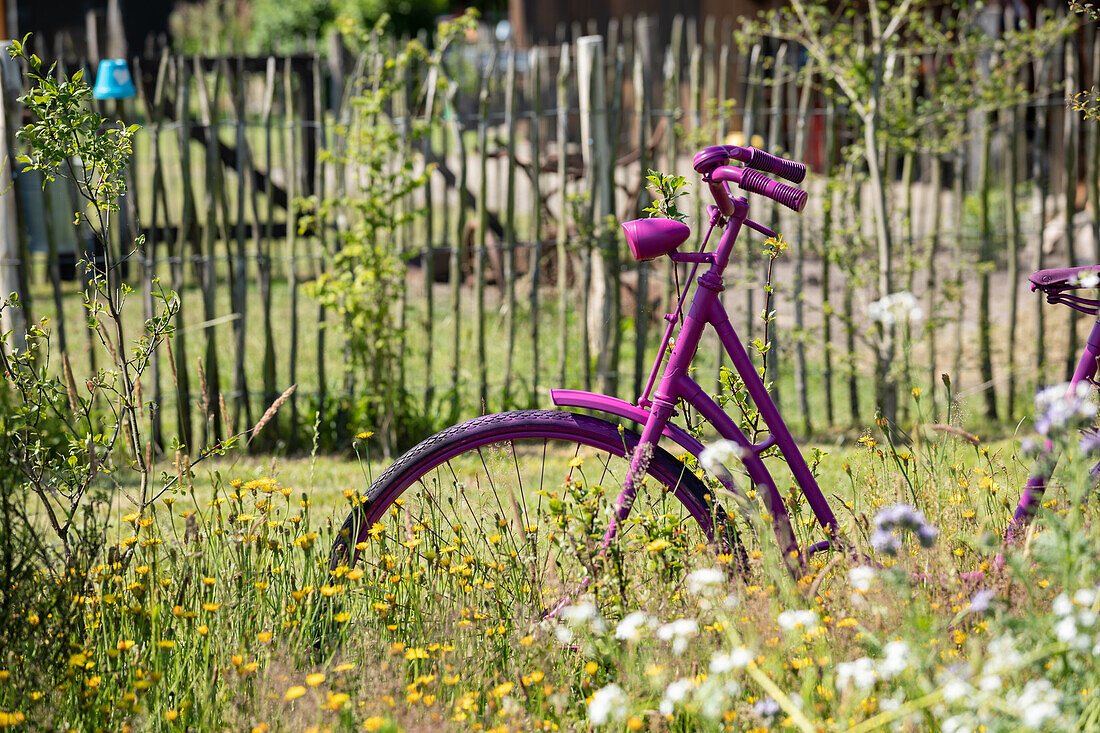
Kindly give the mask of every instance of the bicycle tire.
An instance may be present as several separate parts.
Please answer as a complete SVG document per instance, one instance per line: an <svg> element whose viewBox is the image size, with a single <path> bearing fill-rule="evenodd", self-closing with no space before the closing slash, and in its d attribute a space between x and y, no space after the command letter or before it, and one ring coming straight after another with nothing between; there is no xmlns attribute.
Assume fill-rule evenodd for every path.
<svg viewBox="0 0 1100 733"><path fill-rule="evenodd" d="M441 550L463 544L458 538L470 536L452 516L441 521L444 506L457 506L474 520L473 550L459 552L465 562L478 550L492 556L491 540L508 547L499 536L504 525L522 525L522 532L511 535L512 552L526 556L528 538L533 549L542 541L547 555L553 554L553 531L545 541L540 533L542 491L548 495L547 460L559 462L573 454L563 485L594 456L609 456L600 466L601 478L593 486L602 487L607 498L617 497L630 456L639 441L638 433L598 418L561 411L532 410L487 415L450 427L428 438L396 460L371 486L344 522L333 543L328 569L337 573L372 552L375 563L364 558L365 569L381 570L379 578L397 569L391 559L394 548L414 549L418 567L439 562ZM649 511L672 496L685 513L684 522L695 526L689 532L713 544L718 526L718 543L727 551L740 546L723 511L705 485L684 463L657 446L647 473L663 491L640 491L635 513L650 500ZM553 567L534 550L529 583L520 577L510 592L513 607L506 609L499 589L490 600L470 601L470 584L453 594L470 616L537 623L567 589L564 577L551 592L543 588L547 576L565 572L560 554ZM502 498L503 480L489 476L490 465L503 456L504 475L515 473L520 497L519 502ZM391 539L384 548L386 530L376 529L385 517L397 518L409 540L402 544ZM525 488L520 456L540 459L538 489L530 482ZM464 465L472 465L475 476L484 468L488 487L478 478L474 481L482 494L471 503ZM419 534L421 530L432 548L417 552ZM442 498L443 490L453 488L462 499ZM409 602L392 598L410 614ZM436 597L419 600L437 608ZM488 574L471 582L488 583ZM540 583L539 589L528 591L531 583ZM423 583L439 582L426 576Z"/></svg>

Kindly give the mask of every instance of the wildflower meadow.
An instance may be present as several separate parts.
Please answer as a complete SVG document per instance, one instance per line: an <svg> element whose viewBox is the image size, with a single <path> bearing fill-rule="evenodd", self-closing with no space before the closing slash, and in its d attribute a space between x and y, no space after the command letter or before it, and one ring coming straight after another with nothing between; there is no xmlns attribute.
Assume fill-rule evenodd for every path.
<svg viewBox="0 0 1100 733"><path fill-rule="evenodd" d="M550 492L536 542L508 521L486 537L463 536L442 547L430 522L411 523L396 504L389 520L372 526L360 563L329 568L327 553L339 520L358 501L357 489L285 485L278 478L232 479L233 461L186 477L178 490L113 522L102 561L88 568L72 597L48 589L56 580L36 572L6 596L0 723L34 729L142 729L591 730L1087 730L1096 725L1100 626L1091 448L1094 439L1077 431L1096 414L1091 401L1041 398L1041 427L1062 453L1058 482L1034 527L1014 545L1002 547L997 538L1007 520L1006 499L1026 470L1026 459L1006 444L976 446L959 436L939 437L903 450L884 445L885 435L868 434L827 471L841 485L856 553L821 556L798 581L788 576L766 531L751 543L751 572L743 580L731 574L731 561L694 537L683 516L650 512L633 517L620 555L595 566L595 582L550 621L502 612L523 590L527 567L553 544L583 554L612 512L605 488L574 479ZM365 432L358 440L364 473L373 470ZM908 502L910 489L922 500L920 510Z"/></svg>
<svg viewBox="0 0 1100 733"><path fill-rule="evenodd" d="M742 554L708 538L672 488L645 477L632 512L609 547L603 544L623 482L621 468L543 440L539 486L509 507L477 479L479 466L510 458L475 450L437 470L455 490L446 507L436 502L430 473L353 538L342 523L369 503L368 489L387 467L395 424L354 426L343 456L323 455L318 446L332 442L317 417L309 456L272 456L252 448L296 390L291 383L251 425L207 436L200 449L167 439L154 449L150 415L160 407L141 390L152 355L176 345L180 295L156 281L143 293L120 281L109 254L102 265L89 263L84 305L98 368L77 380L67 358L56 364L49 321L32 323L19 347L8 333L0 350L4 375L0 401L0 728L19 730L714 731L1100 731L1100 504L1097 499L1098 410L1094 386L1044 388L1015 434L985 441L969 432L966 409L945 376L941 400L906 384L912 407L896 424L880 417L860 432L832 435L805 446L808 467L838 511L839 531L830 548L806 558L780 556L766 503L741 463L744 449L695 426L704 454L661 456L699 480L714 511L723 506ZM9 52L25 65L34 87L22 100L34 118L19 133L31 151L20 164L47 177L68 178L87 206L75 216L106 242L125 187L135 128L103 118L88 105L89 90L79 71L65 78L16 42ZM801 540L820 530L812 512L771 444L759 444ZM319 287L330 304L370 315L376 306L352 260ZM912 294L886 294L868 309L868 319L883 326L906 326L925 316ZM1014 525L1011 513L1028 478L1054 470L1033 522ZM365 337L358 363L392 374L395 346ZM736 382L725 379L718 400L749 418ZM378 219L356 245L370 248L394 223ZM121 316L140 294L145 321L136 329ZM223 401L203 399L203 413L233 424ZM378 141L365 137L356 164L367 167ZM378 270L398 284L399 265L387 259ZM778 260L783 239L770 238L764 255ZM390 188L420 184L390 170ZM390 420L384 398L367 413Z"/></svg>

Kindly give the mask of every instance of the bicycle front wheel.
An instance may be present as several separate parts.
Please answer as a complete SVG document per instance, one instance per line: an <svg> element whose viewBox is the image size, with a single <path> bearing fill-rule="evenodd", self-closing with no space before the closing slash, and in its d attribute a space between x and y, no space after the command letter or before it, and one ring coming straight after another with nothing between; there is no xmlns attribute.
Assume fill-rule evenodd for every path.
<svg viewBox="0 0 1100 733"><path fill-rule="evenodd" d="M727 528L725 515L695 473L663 449L657 446L630 517L609 550L601 551L601 541L639 436L634 432L597 418L560 411L522 411L481 416L439 432L403 455L375 481L341 527L332 551L329 569L339 574L359 561L367 575L365 589L373 597L361 607L379 609L385 624L421 628L428 638L453 638L465 628L477 636L506 638L533 625L562 605L583 595L602 607L630 604L656 573L678 578L685 556L713 542L716 527Z"/></svg>

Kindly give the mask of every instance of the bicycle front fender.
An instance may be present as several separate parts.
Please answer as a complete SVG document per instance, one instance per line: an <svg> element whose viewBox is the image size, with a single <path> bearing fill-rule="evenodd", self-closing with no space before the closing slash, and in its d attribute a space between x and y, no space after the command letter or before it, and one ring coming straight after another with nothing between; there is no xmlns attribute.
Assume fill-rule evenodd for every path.
<svg viewBox="0 0 1100 733"><path fill-rule="evenodd" d="M650 416L650 411L621 399L587 391L562 389L551 389L551 398L557 407L571 407L594 410L630 420L644 426ZM696 457L700 456L704 448L703 444L684 429L671 423L666 423L662 434Z"/></svg>

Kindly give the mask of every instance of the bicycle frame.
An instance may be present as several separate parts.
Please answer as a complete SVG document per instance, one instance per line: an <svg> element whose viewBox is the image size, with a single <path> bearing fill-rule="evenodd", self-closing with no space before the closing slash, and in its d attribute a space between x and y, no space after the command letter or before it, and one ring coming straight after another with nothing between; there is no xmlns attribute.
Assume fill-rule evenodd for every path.
<svg viewBox="0 0 1100 733"><path fill-rule="evenodd" d="M723 184L717 191L711 183L716 199L722 194L732 205L727 216L716 206L711 208L711 227L725 227L717 247L712 253L702 250L695 254L671 254L676 261L696 263L693 276L701 263L710 266L699 278L661 377L649 398L677 319L675 313L665 314L669 324L648 383L636 406L608 396L570 390L551 390L555 404L601 410L645 424L631 463L631 469L615 504L615 517L604 536L604 546L610 544L628 515L637 494L633 476L644 476L651 453L644 448L655 444L663 434L670 437L698 458L703 446L685 431L670 422L680 400L695 409L725 438L741 447L742 462L756 489L761 492L785 561L792 572L800 575L809 556L832 545L830 538L803 549L799 547L784 501L761 456L766 449L776 446L789 467L816 519L832 539L839 530L838 522L727 315L718 294L724 290L723 273L748 214L748 201L743 197L731 199ZM763 440L754 444L716 402L688 375L690 366L707 325L713 327L736 372L740 376L769 432ZM706 531L713 535L715 528L711 517L697 518ZM770 234L766 229L749 220L750 227ZM682 310L685 294L680 301L677 312Z"/></svg>
<svg viewBox="0 0 1100 733"><path fill-rule="evenodd" d="M714 196L715 205L710 207L710 228L698 253L678 253L676 247L684 238L632 243L632 250L641 260L667 253L673 261L694 263L688 286L701 265L708 265L691 294L691 302L662 372L662 361L688 294L685 289L674 312L664 315L669 323L649 379L636 405L607 395L571 390L550 390L556 406L599 410L645 425L615 506L615 515L602 541L607 548L630 513L636 495L635 476L645 476L652 450L662 435L673 440L698 459L704 447L694 436L670 422L680 401L694 408L722 437L740 446L742 463L757 490L762 492L784 560L792 573L800 576L810 555L835 546L840 526L728 317L718 295L724 290L723 274L743 225L774 237L775 233L747 218L748 200L731 197L726 184L731 183L800 211L805 201L805 192L760 175L759 170L800 182L805 166L750 148L714 145L697 153L693 163ZM688 374L706 326L712 326L769 431L764 440L754 444L716 402ZM761 454L776 446L827 538L800 549L785 505ZM1063 303L1088 314L1100 315L1100 302L1066 293L1076 286L1075 274L1088 270L1097 275L1100 266L1040 271L1031 277L1033 289L1044 289L1051 303ZM1050 477L1050 473L1030 476L1005 534L1006 543L1017 537L1037 511ZM1072 393L1083 380L1094 384L1100 362L1100 322L1097 318L1068 388ZM716 225L724 230L715 251L706 252L707 243ZM713 517L694 517L712 538L716 535ZM744 169L727 166L732 159L746 163ZM735 490L726 477L717 476L729 490ZM962 574L967 578L982 577L982 571ZM1003 564L1003 554L997 554L993 567Z"/></svg>

